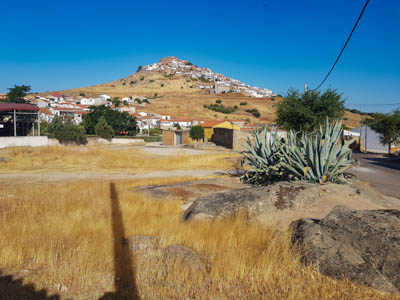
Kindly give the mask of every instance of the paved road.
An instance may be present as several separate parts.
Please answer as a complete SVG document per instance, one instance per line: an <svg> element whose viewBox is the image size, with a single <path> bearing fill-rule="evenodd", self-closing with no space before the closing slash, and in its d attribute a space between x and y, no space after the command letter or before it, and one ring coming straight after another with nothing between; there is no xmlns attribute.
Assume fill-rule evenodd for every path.
<svg viewBox="0 0 400 300"><path fill-rule="evenodd" d="M390 196L395 197L400 199L400 159L387 158L379 154L361 154L357 153L352 156L359 161L361 166L352 168L351 172L357 176L359 180L368 181L375 189L384 194Z"/></svg>

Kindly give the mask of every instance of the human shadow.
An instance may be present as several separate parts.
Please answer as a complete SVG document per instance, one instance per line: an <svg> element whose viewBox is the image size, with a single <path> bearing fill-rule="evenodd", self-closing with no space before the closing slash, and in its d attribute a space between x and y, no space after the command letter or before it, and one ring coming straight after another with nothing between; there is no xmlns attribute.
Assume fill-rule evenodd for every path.
<svg viewBox="0 0 400 300"><path fill-rule="evenodd" d="M16 279L11 275L3 275L0 271L0 299L5 300L25 299L28 300L59 300L61 296L57 295L47 296L47 290L43 289L39 290L36 290L34 284L23 284L23 279Z"/></svg>
<svg viewBox="0 0 400 300"><path fill-rule="evenodd" d="M115 299L138 300L140 299L136 284L135 273L131 254L128 247L124 246L123 242L125 239L125 230L119 203L118 195L115 188L115 184L111 181L110 186L110 195L112 219L113 244L114 260L114 278L115 292L110 292L105 294L100 298L101 300L110 299Z"/></svg>

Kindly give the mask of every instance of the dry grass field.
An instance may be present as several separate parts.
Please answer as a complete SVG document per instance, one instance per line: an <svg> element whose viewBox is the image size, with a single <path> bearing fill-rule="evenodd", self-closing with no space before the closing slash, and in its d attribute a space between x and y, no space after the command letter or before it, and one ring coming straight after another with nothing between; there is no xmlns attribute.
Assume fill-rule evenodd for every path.
<svg viewBox="0 0 400 300"><path fill-rule="evenodd" d="M365 287L358 286L347 280L333 280L319 274L315 269L303 267L299 262L297 252L290 247L290 234L252 222L240 215L230 219L184 223L180 219L182 202L172 197L167 199L154 199L139 192L132 192L132 188L145 185L176 183L196 179L187 177L169 177L116 182L87 180L52 183L44 182L32 185L8 184L0 187L0 224L2 231L0 238L0 299L16 299L23 294L28 299L45 299L30 297L28 291L47 291L48 295L57 295L62 299L117 299L124 298L115 294L115 277L121 266L135 276L129 279L131 295L123 295L127 299L185 299L400 299L400 296L386 295ZM1 172L31 172L31 168L44 171L54 168L61 170L84 170L89 167L99 172L110 169L139 170L145 172L164 169L174 170L178 168L226 168L233 167L232 153L226 152L161 158L125 150L111 150L103 148L66 148L49 148L1 150L0 154L14 159L5 166L1 165ZM149 270L145 265L135 263L135 257L121 261L125 256L118 255L121 233L123 237L137 235L149 235L159 237L163 246L176 244L190 247L210 263L211 269L207 277L190 276L178 268L166 276L156 269ZM19 278L24 281L17 291L10 282L4 284L6 276L13 276L14 282ZM132 160L136 156L141 158L139 162ZM118 213L114 212L114 205L118 205Z"/></svg>

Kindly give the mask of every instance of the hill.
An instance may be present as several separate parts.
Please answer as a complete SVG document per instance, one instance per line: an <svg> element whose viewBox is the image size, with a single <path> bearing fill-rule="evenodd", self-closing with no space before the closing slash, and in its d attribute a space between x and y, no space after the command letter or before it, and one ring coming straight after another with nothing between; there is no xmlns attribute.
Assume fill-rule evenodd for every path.
<svg viewBox="0 0 400 300"><path fill-rule="evenodd" d="M72 96L77 96L83 93L87 97L105 94L115 97L130 97L143 96L151 99L151 103L142 105L140 111L169 114L175 117L209 119L230 119L241 120L253 123L274 123L276 118L276 104L283 99L271 90L264 88L253 87L236 80L215 72L208 68L198 67L190 62L173 56L164 58L157 63L137 68L137 72L127 77L107 83L86 87L62 91L62 93ZM237 110L229 114L215 112L203 106L213 104L219 99L225 107L232 107L237 106ZM358 127L362 116L355 114L346 111L344 124L352 128ZM255 117L245 110L257 109L260 113L260 117Z"/></svg>

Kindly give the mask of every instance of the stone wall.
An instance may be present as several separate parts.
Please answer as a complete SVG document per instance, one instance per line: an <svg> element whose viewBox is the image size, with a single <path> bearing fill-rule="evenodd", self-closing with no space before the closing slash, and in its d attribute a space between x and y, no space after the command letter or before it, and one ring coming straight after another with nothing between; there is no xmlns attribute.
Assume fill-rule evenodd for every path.
<svg viewBox="0 0 400 300"><path fill-rule="evenodd" d="M47 136L34 136L12 137L8 136L6 137L0 137L0 148L13 147L21 147L32 146L30 147L47 146L48 144L48 140Z"/></svg>

